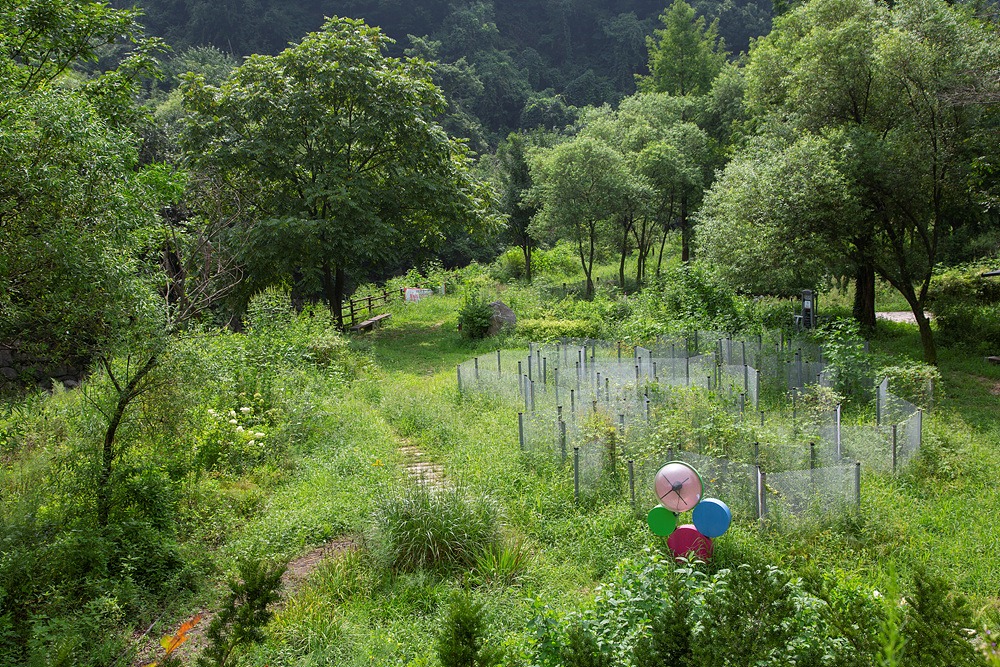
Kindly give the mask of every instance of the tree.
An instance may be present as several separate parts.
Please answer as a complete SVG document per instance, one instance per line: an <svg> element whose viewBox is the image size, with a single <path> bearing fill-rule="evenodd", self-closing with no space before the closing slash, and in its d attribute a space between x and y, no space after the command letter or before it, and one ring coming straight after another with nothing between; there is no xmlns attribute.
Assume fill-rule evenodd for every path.
<svg viewBox="0 0 1000 667"><path fill-rule="evenodd" d="M525 279L529 284L532 280L532 252L535 242L530 232L530 224L538 208L525 200L532 183L525 151L525 136L512 132L503 144L499 146L496 154L501 185L499 202L503 211L508 217L507 231L513 241L521 248L525 263Z"/></svg>
<svg viewBox="0 0 1000 667"><path fill-rule="evenodd" d="M708 93L715 78L726 63L726 54L724 44L717 36L717 22L707 25L704 16L696 16L694 9L683 0L675 0L660 17L663 28L654 31L654 36L647 38L650 75L637 77L639 89L644 92L666 92L676 96L698 96Z"/></svg>
<svg viewBox="0 0 1000 667"><path fill-rule="evenodd" d="M662 14L661 21L664 27L653 32L655 36L648 39L650 75L638 78L639 91L660 92L687 99L690 104L712 92L714 81L726 65L725 44L718 38L716 21L707 26L704 16L696 16L694 9L683 0L674 0L673 4ZM688 190L683 190L678 199L678 219L682 240L682 262L690 261L693 235L690 217L696 205ZM684 106L681 120L692 120L694 108Z"/></svg>
<svg viewBox="0 0 1000 667"><path fill-rule="evenodd" d="M320 286L336 321L342 325L341 307L348 272L391 259L407 237L429 247L439 246L447 226L475 227L483 224L486 189L470 176L465 146L449 138L434 120L446 107L440 91L431 81L431 67L422 60L388 58L384 52L390 41L378 30L356 20L332 18L318 31L276 56L252 56L220 87L209 86L197 76L185 83L185 105L192 112L185 141L191 164L214 173L252 207L245 260L257 277L257 288L291 275Z"/></svg>
<svg viewBox="0 0 1000 667"><path fill-rule="evenodd" d="M533 224L533 234L540 236L546 235L568 239L575 245L586 279L586 299L593 297L593 266L598 250L630 195L631 177L621 155L601 141L590 136L579 136L552 148L536 151L530 161L530 171L533 183L530 200L540 208Z"/></svg>
<svg viewBox="0 0 1000 667"><path fill-rule="evenodd" d="M714 267L714 272L738 291L750 294L798 294L801 289L818 285L842 259L849 246L846 240L836 238L836 230L844 229L857 217L858 205L850 182L837 168L837 156L829 141L805 134L790 144L777 139L758 140L735 156L709 190L699 216L697 243L701 257Z"/></svg>
<svg viewBox="0 0 1000 667"><path fill-rule="evenodd" d="M850 256L856 271L855 315L864 325L874 325L874 276L879 275L901 292L913 311L921 334L925 360L933 364L937 357L932 330L924 312L930 280L944 240L966 219L978 215L970 187L973 164L989 150L979 144L986 138L975 129L984 109L953 93L968 88L970 79L981 79L988 62L996 62L994 34L959 6L949 6L942 0L906 0L890 8L869 0L814 0L781 17L771 35L756 42L747 69L747 103L764 132L802 132L829 137L839 143L842 173L850 180L861 211L849 224L828 231L850 242Z"/></svg>

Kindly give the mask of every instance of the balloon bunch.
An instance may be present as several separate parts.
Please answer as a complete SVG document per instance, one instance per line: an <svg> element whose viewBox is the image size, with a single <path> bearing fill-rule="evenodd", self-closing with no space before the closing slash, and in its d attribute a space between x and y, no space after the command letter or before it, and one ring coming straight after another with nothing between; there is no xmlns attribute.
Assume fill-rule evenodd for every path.
<svg viewBox="0 0 1000 667"><path fill-rule="evenodd" d="M647 519L650 529L655 535L667 537L667 545L676 557L685 557L691 554L702 560L710 559L713 549L712 538L720 536L727 531L731 522L731 511L725 503L715 498L702 498L703 486L701 477L693 467L680 461L671 461L662 467L655 476L654 487L661 504L649 511ZM692 524L677 525L679 513L692 511Z"/></svg>

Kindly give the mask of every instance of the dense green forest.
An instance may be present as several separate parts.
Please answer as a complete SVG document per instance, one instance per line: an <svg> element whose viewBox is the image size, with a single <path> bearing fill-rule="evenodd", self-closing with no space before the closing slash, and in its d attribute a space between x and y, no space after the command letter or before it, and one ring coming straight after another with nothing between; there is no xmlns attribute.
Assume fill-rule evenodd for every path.
<svg viewBox="0 0 1000 667"><path fill-rule="evenodd" d="M213 46L236 57L257 53L276 53L320 25L324 16L360 17L395 40L388 52L401 56L406 51L440 63L435 77L455 107L449 129L475 140L477 149L494 142L512 128L563 127L573 119L572 107L613 103L635 91L635 74L646 74L647 54L646 40L657 26L664 3L646 0L607 2L421 2L410 4L366 1L328 2L179 2L166 0L118 1L116 6L140 6L145 13L142 20L150 35L161 36L179 53L192 46ZM734 56L748 49L749 40L770 31L771 2L711 2L695 3L697 12L718 23L718 33Z"/></svg>
<svg viewBox="0 0 1000 667"><path fill-rule="evenodd" d="M0 664L114 665L195 660L151 651L144 643L206 610L199 665L391 664L396 665L702 665L737 664L896 665L997 664L988 633L1000 625L995 526L961 517L1000 513L996 367L982 360L1000 350L1000 288L989 272L1000 259L1000 28L995 5L927 0L812 0L772 7L752 4L440 3L436 5L147 2L140 7L83 0L14 0L0 7ZM872 381L890 377L927 416L924 446L903 471L864 470L865 504L841 516L793 528L741 516L712 563L673 563L615 483L576 503L566 461L542 461L517 447L522 396L460 393L454 366L470 357L527 350L532 342L595 338L625 350L698 331L763 341L821 347L832 370L826 385L770 392L768 410L791 400L790 432L809 409L842 405L851 427L873 421ZM706 384L664 399L664 421L640 445L662 456L676 448L749 449L762 438L724 409L708 375ZM369 336L349 333L360 306L416 285L440 292L418 304L384 303L387 326ZM316 547L330 557L276 607L284 565ZM455 482L439 495L409 481L410 458L431 459ZM788 296L819 293L821 327L801 332ZM510 304L519 320L514 330L481 340L495 298ZM619 431L595 403L584 432L614 453ZM888 324L875 316L883 310L908 311L912 324Z"/></svg>

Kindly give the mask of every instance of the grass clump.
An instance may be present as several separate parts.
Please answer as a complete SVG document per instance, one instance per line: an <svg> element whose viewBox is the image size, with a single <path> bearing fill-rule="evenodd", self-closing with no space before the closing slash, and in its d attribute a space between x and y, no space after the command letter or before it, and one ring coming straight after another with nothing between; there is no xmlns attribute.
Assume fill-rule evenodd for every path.
<svg viewBox="0 0 1000 667"><path fill-rule="evenodd" d="M378 504L370 537L372 550L382 564L397 573L430 570L446 573L473 567L478 555L496 547L500 541L497 506L489 499L470 495L458 488L434 490L422 485L413 485L400 494L384 497Z"/></svg>

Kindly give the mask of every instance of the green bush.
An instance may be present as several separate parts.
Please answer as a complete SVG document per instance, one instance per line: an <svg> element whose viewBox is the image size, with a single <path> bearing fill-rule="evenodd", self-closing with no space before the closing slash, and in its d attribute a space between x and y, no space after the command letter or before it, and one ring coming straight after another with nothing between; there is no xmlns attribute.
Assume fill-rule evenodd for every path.
<svg viewBox="0 0 1000 667"><path fill-rule="evenodd" d="M983 277L982 273L992 268L986 265L966 265L942 271L934 276L928 296L929 307L934 314L941 342L945 344L966 346L987 353L994 353L1000 346L1000 279Z"/></svg>
<svg viewBox="0 0 1000 667"><path fill-rule="evenodd" d="M602 328L600 321L573 319L520 319L517 324L518 337L535 342L546 342L571 338L583 339L600 337Z"/></svg>
<svg viewBox="0 0 1000 667"><path fill-rule="evenodd" d="M467 294L458 315L458 325L463 337L468 339L477 340L485 338L489 329L493 315L493 309L489 302L476 291Z"/></svg>
<svg viewBox="0 0 1000 667"><path fill-rule="evenodd" d="M442 667L491 667L499 663L500 657L496 648L487 645L486 638L487 622L484 605L463 591L457 591L452 595L438 634L436 651Z"/></svg>
<svg viewBox="0 0 1000 667"><path fill-rule="evenodd" d="M424 569L447 572L474 567L477 556L500 543L499 518L495 504L487 498L469 495L457 488L433 490L422 484L414 484L397 495L383 497L376 508L369 538L372 550L380 562L395 572L410 572Z"/></svg>
<svg viewBox="0 0 1000 667"><path fill-rule="evenodd" d="M739 297L728 287L699 265L677 267L665 272L660 278L640 293L629 297L631 308L628 318L619 325L619 338L631 341L646 341L661 335L683 334L698 330L733 332L745 329L749 322L749 303Z"/></svg>
<svg viewBox="0 0 1000 667"><path fill-rule="evenodd" d="M838 633L837 626L830 622L825 602L810 593L802 580L770 565L742 565L709 575L687 562L678 564L650 551L644 558L623 562L611 580L600 587L591 607L561 615L542 604L532 626L538 635L534 656L540 666L555 667L569 664L592 665L614 664L619 665L675 664L691 667L716 667L723 665L860 665L854 646ZM678 662L651 662L668 656Z"/></svg>

